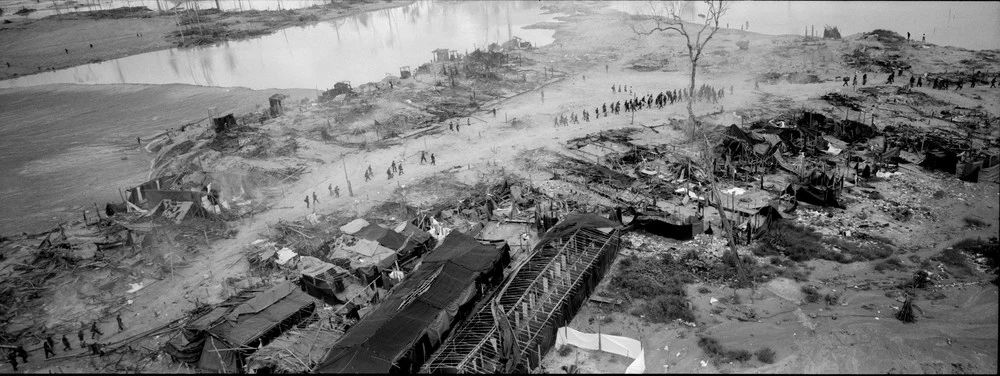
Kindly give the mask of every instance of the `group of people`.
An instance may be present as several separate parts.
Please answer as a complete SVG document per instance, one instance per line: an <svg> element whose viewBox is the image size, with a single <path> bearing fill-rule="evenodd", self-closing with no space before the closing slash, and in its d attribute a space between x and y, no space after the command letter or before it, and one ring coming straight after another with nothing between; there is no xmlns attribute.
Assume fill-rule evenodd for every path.
<svg viewBox="0 0 1000 376"><path fill-rule="evenodd" d="M456 120L457 121L449 121L449 129L450 131L459 132L460 130L460 122ZM471 125L471 120L467 118L467 126ZM494 111L494 117L495 115L495 108Z"/></svg>
<svg viewBox="0 0 1000 376"><path fill-rule="evenodd" d="M692 95L692 90L686 88L665 91L657 94L648 94L641 96L634 96L630 99L608 103L604 103L600 106L595 108L593 113L596 120L602 116L606 117L610 114L615 115L620 114L623 107L626 112L633 112L647 108L657 107L661 109L665 106L680 102ZM693 99L700 101L705 100L716 104L720 98L724 98L725 92L724 88L716 88L710 85L704 84L693 92ZM586 122L590 121L590 110L585 108L579 116L574 113L569 115L561 114L554 118L554 127L565 126L572 124L579 124L581 118ZM612 85L612 93L623 92L632 93L631 87L627 85ZM732 85L730 91L731 95L734 90Z"/></svg>
<svg viewBox="0 0 1000 376"><path fill-rule="evenodd" d="M911 72L907 85L910 88L918 87L922 88L925 78L932 89L943 90L948 90L953 81L939 77L930 78L928 73L924 73L921 77ZM970 88L974 88L976 84L985 81L985 76L980 70L970 75L969 82ZM889 85L894 84L896 76L903 77L904 73L904 69L898 69L890 72L885 83ZM956 80L954 80L955 86L955 90L963 89L966 79L961 76ZM851 79L849 76L843 76L843 86L847 86ZM863 73L862 78L861 85L867 85L867 73ZM856 72L853 78L853 86L858 86L858 73ZM993 77L990 82L990 88L996 88L996 77Z"/></svg>
<svg viewBox="0 0 1000 376"><path fill-rule="evenodd" d="M98 324L95 320L90 327L91 339L93 342L87 343L85 339L86 326L82 323L77 334L80 348L86 348L90 349L92 355L104 356L106 354L104 350L104 345L96 341L103 333L98 326ZM25 365L28 361L28 352L22 345L18 345L17 347L8 351L7 358L14 371L18 371L18 357ZM46 359L56 356L55 348L56 344L52 334L48 334L42 344L44 355ZM69 351L73 349L69 339L64 333L61 339L63 347L63 351ZM116 318L119 331L123 331L125 328L120 313Z"/></svg>

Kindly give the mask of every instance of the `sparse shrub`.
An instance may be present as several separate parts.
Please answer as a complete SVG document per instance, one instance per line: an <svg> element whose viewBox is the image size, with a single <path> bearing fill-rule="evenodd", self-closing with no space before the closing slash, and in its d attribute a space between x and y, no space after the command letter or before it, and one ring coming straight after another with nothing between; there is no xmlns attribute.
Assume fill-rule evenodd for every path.
<svg viewBox="0 0 1000 376"><path fill-rule="evenodd" d="M903 269L904 266L899 258L895 256L893 256L875 263L874 270L879 272L883 272L886 270L898 270Z"/></svg>
<svg viewBox="0 0 1000 376"><path fill-rule="evenodd" d="M934 291L928 294L924 297L928 300L938 300L945 299L947 296L943 293L939 291Z"/></svg>
<svg viewBox="0 0 1000 376"><path fill-rule="evenodd" d="M613 322L614 320L612 316L608 315L606 316L604 316L601 321L602 324L609 324Z"/></svg>
<svg viewBox="0 0 1000 376"><path fill-rule="evenodd" d="M643 315L649 320L656 322L668 322L678 318L693 322L694 316L688 307L684 285L691 282L690 278L687 274L670 272L667 266L631 255L622 259L619 263L619 269L613 275L609 286L613 293L625 296L631 299L640 299L646 301L637 309L630 310L634 316Z"/></svg>
<svg viewBox="0 0 1000 376"><path fill-rule="evenodd" d="M839 295L837 294L827 294L824 296L824 300L825 300L827 305L837 305L839 302Z"/></svg>
<svg viewBox="0 0 1000 376"><path fill-rule="evenodd" d="M990 225L989 223L978 218L967 216L962 219L967 227L989 227Z"/></svg>
<svg viewBox="0 0 1000 376"><path fill-rule="evenodd" d="M732 359L738 361L742 363L748 361L752 358L752 353L749 351L744 349L735 350L729 351L727 355Z"/></svg>
<svg viewBox="0 0 1000 376"><path fill-rule="evenodd" d="M700 337L697 344L703 351L707 356L711 358L715 358L723 356L725 352L723 347L715 338L711 337Z"/></svg>
<svg viewBox="0 0 1000 376"><path fill-rule="evenodd" d="M956 271L965 275L970 275L973 273L973 269L966 257L961 251L953 247L949 247L937 255L931 258L942 263L949 267L954 273Z"/></svg>
<svg viewBox="0 0 1000 376"><path fill-rule="evenodd" d="M764 347L756 351L755 354L758 360L762 362L767 364L771 364L775 361L775 351L768 347Z"/></svg>
<svg viewBox="0 0 1000 376"><path fill-rule="evenodd" d="M656 298L652 301L646 304L645 314L649 320L656 322L669 322L676 319L679 319L690 322L694 321L694 315L688 307L687 301L683 296L673 295L664 295Z"/></svg>
<svg viewBox="0 0 1000 376"><path fill-rule="evenodd" d="M815 287L809 286L801 286L801 290L805 295L805 300L809 303L814 303L819 301L822 296L821 296Z"/></svg>
<svg viewBox="0 0 1000 376"><path fill-rule="evenodd" d="M709 358L716 362L729 362L734 361L745 362L750 360L753 356L751 352L745 349L729 350L725 349L715 338L709 337L699 337L698 345Z"/></svg>
<svg viewBox="0 0 1000 376"><path fill-rule="evenodd" d="M913 255L908 256L909 261L910 261L915 264L921 264L922 262L921 257L918 255L913 254Z"/></svg>
<svg viewBox="0 0 1000 376"><path fill-rule="evenodd" d="M941 199L947 196L947 194L942 190L938 190L934 192L932 196L935 199Z"/></svg>
<svg viewBox="0 0 1000 376"><path fill-rule="evenodd" d="M712 291L708 288L703 286L698 289L698 291L699 293L704 294L710 293Z"/></svg>
<svg viewBox="0 0 1000 376"><path fill-rule="evenodd" d="M572 351L572 347L568 346L570 345L565 345L560 346L558 350L558 355L564 357L569 355Z"/></svg>

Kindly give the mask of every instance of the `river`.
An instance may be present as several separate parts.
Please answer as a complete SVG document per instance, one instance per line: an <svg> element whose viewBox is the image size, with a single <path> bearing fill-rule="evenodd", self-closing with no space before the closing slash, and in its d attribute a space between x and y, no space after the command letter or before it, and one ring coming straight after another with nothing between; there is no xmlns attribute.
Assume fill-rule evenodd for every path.
<svg viewBox="0 0 1000 376"><path fill-rule="evenodd" d="M772 35L804 35L807 27L815 29L817 36L821 36L824 25L836 26L842 36L882 29L894 31L905 37L908 31L916 41L926 34L926 41L937 45L954 46L969 49L1000 49L1000 2L930 1L903 2L891 1L740 1L732 3L731 9L722 17L720 24L733 29L738 29L749 24L748 31ZM609 3L612 8L632 14L650 14L651 9L658 11L664 9L664 3L644 1L617 1ZM680 12L683 20L690 22L701 20L698 15L707 12L706 4L699 2L685 3Z"/></svg>
<svg viewBox="0 0 1000 376"><path fill-rule="evenodd" d="M406 6L380 10L308 26L283 29L274 34L248 40L227 42L217 46L187 49L168 49L1 81L0 88L33 86L58 83L93 84L117 84L126 83L159 84L179 83L220 87L329 89L337 82L346 80L356 84L381 80L388 73L398 75L401 66L416 67L431 60L431 51L440 48L453 49L464 52L496 42L502 43L515 35L538 46L552 43L554 31L550 29L525 29L521 27L553 20L553 14L542 14L540 3L531 1L509 2L470 1L420 1Z"/></svg>
<svg viewBox="0 0 1000 376"><path fill-rule="evenodd" d="M539 2L482 2L420 1L409 5L376 11L304 27L292 27L264 37L203 48L164 50L0 82L0 88L58 83L99 84L137 83L148 84L190 84L220 87L210 91L222 93L225 87L283 88L326 89L336 82L349 79L354 85L379 80L407 65L414 68L432 59L431 51L438 48L454 49L462 52L517 36L540 46L553 42L553 29L522 29L528 25L551 20L557 15L544 13ZM109 94L92 85L75 88L48 86L40 89L55 96L51 103L29 97L21 97L0 89L0 179L0 235L51 227L58 220L79 219L81 210L94 211L94 203L121 201L117 190L145 181L151 156L137 149L135 140L193 120L157 108L156 103L141 103L133 96L189 104L194 108L247 108L248 103L212 98L206 93L194 98L178 98L189 89L168 87L126 87ZM74 115L54 118L47 109L61 107L58 113ZM25 117L20 108L40 108L37 113ZM141 122L123 124L122 118L142 118ZM266 105L266 97L256 99L256 103Z"/></svg>

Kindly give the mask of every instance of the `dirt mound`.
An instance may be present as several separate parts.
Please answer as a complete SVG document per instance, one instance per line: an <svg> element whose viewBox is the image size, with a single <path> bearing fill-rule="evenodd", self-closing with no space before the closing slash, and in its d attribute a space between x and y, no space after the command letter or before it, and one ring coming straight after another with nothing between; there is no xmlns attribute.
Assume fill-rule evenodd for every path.
<svg viewBox="0 0 1000 376"><path fill-rule="evenodd" d="M843 107L847 107L855 111L861 111L860 101L859 99L847 96L837 93L829 93L819 97L836 106Z"/></svg>
<svg viewBox="0 0 1000 376"><path fill-rule="evenodd" d="M664 54L656 53L649 53L643 55L636 59L630 62L629 68L636 71L643 72L647 72L661 70L669 64L669 60Z"/></svg>
<svg viewBox="0 0 1000 376"><path fill-rule="evenodd" d="M818 83L822 82L816 74L797 73L786 73L768 72L758 76L758 80L771 83L775 83L782 81L794 84L805 84Z"/></svg>

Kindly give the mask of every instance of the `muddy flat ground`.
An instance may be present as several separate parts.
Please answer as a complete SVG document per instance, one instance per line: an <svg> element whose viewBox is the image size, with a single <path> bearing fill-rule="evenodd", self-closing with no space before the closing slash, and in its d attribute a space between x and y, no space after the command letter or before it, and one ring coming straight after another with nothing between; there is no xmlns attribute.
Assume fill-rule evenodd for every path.
<svg viewBox="0 0 1000 376"><path fill-rule="evenodd" d="M385 202L400 199L416 204L431 203L449 194L421 186L451 181L471 184L490 174L513 172L543 186L555 178L550 172L525 166L522 156L534 149L562 153L567 140L610 129L638 128L641 141L694 150L681 127L661 126L688 117L681 104L582 122L566 127L553 127L553 117L632 98L630 94L609 91L612 85L628 85L639 95L686 87L689 71L680 38L672 35L635 36L630 28L631 17L590 3L555 3L551 6L568 15L555 28L556 44L520 53L535 62L536 73L543 66L555 68L560 76L544 86L485 104L497 113L482 111L432 124L430 133L367 149L323 140L318 133L332 117L330 108L314 103L288 106L285 114L261 126L271 136L295 139L298 148L294 155L252 162L276 168L305 164L309 170L291 182L281 183L267 210L231 225L236 234L186 256L189 266L167 276L128 276L107 290L126 311L127 330L115 334L113 317L85 309L85 300L74 301L72 289L45 295L45 325L50 331L73 333L81 321L104 320L109 341L120 341L180 318L198 302L220 302L226 295L225 280L246 278L247 263L241 251L281 220L301 220L311 213L335 213L345 218L362 215ZM685 287L695 314L695 328L679 323L652 323L624 308L603 307L589 302L570 325L579 330L597 332L590 319L598 316L602 332L641 339L645 347L647 373L997 373L998 290L988 273L953 274L915 295L922 313L915 324L904 324L894 318L898 292L892 286L920 267L909 256L927 259L962 238L996 236L999 227L1000 189L995 182L968 183L909 164L901 167L902 176L871 183L885 197L874 200L855 191L848 209L827 217L806 205L793 220L828 228L832 233L864 218L883 227L870 231L893 241L905 265L901 270L878 272L869 261L841 264L819 259L803 263L811 272L805 283L780 278L738 292L740 303L732 301L733 290L724 285L698 282ZM818 97L831 92L857 95L837 79L855 71L844 64L841 55L869 42L850 35L844 40L806 40L796 36L769 36L722 29L709 45L697 81L727 90L725 97L715 104L696 103L694 109L706 123L727 126L740 121L735 112L754 108L766 111L834 108ZM271 93L243 90L225 94L216 88L109 86L0 90L0 95L66 96L66 106L44 109L54 118L78 115L84 97L138 91L152 94L130 98L141 101L176 94L178 102L162 116L181 118L203 116L204 108L184 105L189 101L230 103L239 110L245 102L260 102ZM966 61L985 61L978 52L912 43L901 48L916 74L954 70ZM422 74L369 97L380 119L409 108L405 99L439 90L440 78ZM999 117L1000 90L979 86L958 91L913 89L954 106L977 108ZM777 353L772 365L754 361L713 364L697 345L699 336L711 336L728 348L771 348ZM564 358L552 350L544 362L549 373L582 358L585 372L621 372L630 360L580 350ZM107 370L106 362L82 355L22 365L29 372ZM934 214L897 222L879 207L888 199ZM763 72L807 72L819 78L813 83L761 82ZM21 64L75 64L79 60L57 60L58 53L32 51L17 56ZM802 300L802 284L842 295L836 306ZM214 154L204 160L205 171L221 173L245 160ZM145 362L144 371L175 372L187 370L162 357ZM344 169L356 195L333 198L325 193L330 185L346 188ZM651 72L630 68L650 55L668 61ZM883 102L874 108L878 128L896 122ZM371 124L370 117L358 116L333 125L345 131ZM389 181L384 171L393 161L406 165L406 174ZM148 112L115 111L116 121L143 120ZM156 47L137 41L122 41L120 53ZM436 154L437 165L419 164L420 150ZM884 85L887 73L869 72L869 85ZM164 339L144 337L133 344L156 348ZM318 207L306 207L302 198L317 192L321 197ZM169 29L168 19L141 23L155 30ZM38 104L16 115L23 120L40 111ZM31 340L26 346L41 360L40 343ZM140 291L127 294L128 282L145 282ZM292 94L291 102L316 99L304 92ZM985 226L967 227L965 217L978 217ZM366 167L373 166L374 180L361 180ZM982 70L1000 71L996 60L982 65ZM447 130L451 120L463 124L459 132ZM749 40L750 50L739 50L736 41ZM192 128L193 135L208 130L205 123ZM112 33L107 22L94 33ZM45 35L45 31L25 29L26 35ZM676 248L693 247L691 243L675 242ZM904 112L916 118L917 107ZM94 25L67 25L82 30Z"/></svg>

